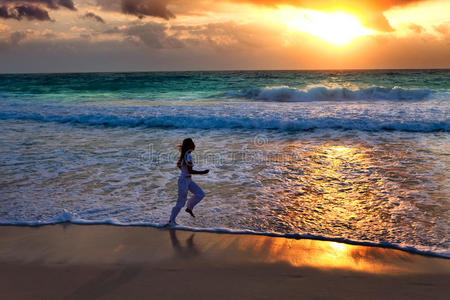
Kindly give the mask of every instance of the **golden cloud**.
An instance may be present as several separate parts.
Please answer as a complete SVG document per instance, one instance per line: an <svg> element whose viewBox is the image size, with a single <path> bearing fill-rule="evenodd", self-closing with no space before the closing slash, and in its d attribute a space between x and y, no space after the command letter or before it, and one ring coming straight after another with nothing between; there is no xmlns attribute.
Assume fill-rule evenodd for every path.
<svg viewBox="0 0 450 300"><path fill-rule="evenodd" d="M288 5L299 8L320 10L325 11L344 10L356 14L361 20L364 25L370 28L380 31L391 31L393 30L385 16L382 13L393 7L402 6L406 6L415 3L423 2L429 0L344 0L340 1L334 0L258 0L229 0L238 3L248 3L273 7L278 7L282 5Z"/></svg>

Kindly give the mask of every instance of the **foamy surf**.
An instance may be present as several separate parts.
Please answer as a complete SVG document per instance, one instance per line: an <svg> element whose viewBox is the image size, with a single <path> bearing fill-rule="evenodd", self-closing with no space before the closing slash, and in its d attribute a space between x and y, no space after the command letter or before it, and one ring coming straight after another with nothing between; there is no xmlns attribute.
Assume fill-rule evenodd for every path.
<svg viewBox="0 0 450 300"><path fill-rule="evenodd" d="M196 105L178 105L126 106L58 105L22 104L0 104L0 120L19 120L81 125L115 127L174 128L211 129L237 129L295 131L301 131L317 129L333 129L375 131L392 131L425 132L450 131L450 106L442 107L432 104L423 105L419 103L402 106L386 103L379 103L371 105L349 104L341 105L329 104L324 106L319 103L312 104L304 103L287 103L282 106L272 103L241 103L206 104L202 106Z"/></svg>

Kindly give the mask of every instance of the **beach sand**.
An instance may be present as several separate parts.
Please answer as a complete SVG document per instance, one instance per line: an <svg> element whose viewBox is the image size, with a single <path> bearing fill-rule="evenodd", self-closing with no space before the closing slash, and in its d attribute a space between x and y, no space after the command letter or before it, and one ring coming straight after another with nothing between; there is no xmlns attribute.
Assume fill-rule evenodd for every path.
<svg viewBox="0 0 450 300"><path fill-rule="evenodd" d="M0 293L2 299L196 299L447 299L450 292L450 260L412 254L402 251L382 248L351 245L333 242L237 234L221 234L127 226L58 224L38 227L0 226Z"/></svg>

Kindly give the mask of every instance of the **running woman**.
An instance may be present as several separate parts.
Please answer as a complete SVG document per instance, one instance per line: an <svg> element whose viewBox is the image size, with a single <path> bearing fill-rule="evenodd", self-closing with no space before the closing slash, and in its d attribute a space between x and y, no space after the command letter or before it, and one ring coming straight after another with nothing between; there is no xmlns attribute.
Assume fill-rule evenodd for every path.
<svg viewBox="0 0 450 300"><path fill-rule="evenodd" d="M209 170L198 171L193 169L193 164L191 152L195 150L195 144L191 138L184 139L180 148L180 157L176 166L182 170L178 180L178 196L176 205L172 209L170 219L167 225L176 225L176 218L179 212L184 206L187 201L187 206L185 211L195 218L193 211L194 207L203 199L205 195L201 188L192 180L192 174L198 174L203 175L209 173ZM188 191L194 194L188 201L187 200Z"/></svg>

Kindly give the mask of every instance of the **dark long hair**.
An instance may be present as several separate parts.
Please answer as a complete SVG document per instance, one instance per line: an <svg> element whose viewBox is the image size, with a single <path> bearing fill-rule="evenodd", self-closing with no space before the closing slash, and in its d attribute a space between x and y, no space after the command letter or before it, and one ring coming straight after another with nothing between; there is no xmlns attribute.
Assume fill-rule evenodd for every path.
<svg viewBox="0 0 450 300"><path fill-rule="evenodd" d="M180 152L180 157L178 161L178 162L180 165L185 156L187 151L191 149L195 149L195 145L192 139L191 138L187 138L185 139L184 139L181 145L179 145Z"/></svg>

